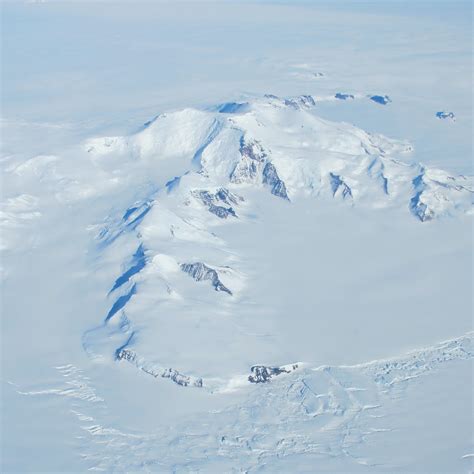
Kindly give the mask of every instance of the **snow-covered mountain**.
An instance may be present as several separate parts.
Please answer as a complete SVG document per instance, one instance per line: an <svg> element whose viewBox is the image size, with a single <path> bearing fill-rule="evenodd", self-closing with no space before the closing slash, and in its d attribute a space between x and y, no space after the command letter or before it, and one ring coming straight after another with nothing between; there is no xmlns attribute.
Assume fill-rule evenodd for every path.
<svg viewBox="0 0 474 474"><path fill-rule="evenodd" d="M318 102L310 96L283 99L269 95L242 103L232 102L205 110L187 109L159 115L136 133L128 136L95 138L85 142L84 149L95 164L112 172L123 163L131 162L152 181L165 183L106 220L95 231L95 239L102 253L111 252L125 239L134 251L120 263L122 270L110 284L110 309L99 326L84 334L83 347L92 357L129 362L151 375L168 378L182 385L195 385L212 391L223 389L242 362L217 353L241 338L243 344L247 337L235 336L216 314L222 311L237 317L248 296L248 287L258 291L261 279L266 279L265 271L254 267L248 276L249 257L227 239L226 233L251 235L262 199L276 212L288 212L298 202L308 206L340 200L342 205L395 216L402 212L411 217L413 226L424 225L429 220L471 213L473 193L470 179L409 161L413 148L409 143L366 132L348 123L334 123L317 117ZM211 347L217 333L222 341L203 354L201 344ZM196 330L195 323L203 317L208 318L202 330ZM255 357L261 356L261 346L256 343ZM249 373L260 361L256 359L248 367ZM295 360L266 361L287 364ZM275 348L267 347L262 352L274 353ZM176 320L171 314L187 315ZM278 369L263 369L266 375Z"/></svg>
<svg viewBox="0 0 474 474"><path fill-rule="evenodd" d="M3 202L3 250L7 256L30 246L49 268L55 255L83 255L67 286L73 305L81 306L85 293L94 295L78 325L87 372L66 360L54 366L62 382L26 388L11 382L20 396L50 396L71 399L71 414L85 433L77 436L78 449L90 468L108 471L208 472L248 472L264 468L271 472L310 472L315 461L342 471L389 469L404 463L392 461L390 451L371 449L387 440L399 441L395 405L420 378L439 377L445 385L453 373L463 375L472 358L472 333L467 330L467 278L459 277L460 257L466 255L465 229L471 223L473 192L471 179L415 162L416 151L410 143L365 131L349 123L327 121L318 116L319 99L308 95L286 98L270 95L199 109L190 108L160 114L131 135L90 138L60 153L5 160L6 175L23 186L22 194ZM457 390L450 385L449 397L459 403ZM444 244L446 237L456 243L448 251ZM144 431L148 416L156 426ZM462 454L469 457L468 447L462 446Z"/></svg>
<svg viewBox="0 0 474 474"><path fill-rule="evenodd" d="M160 164L167 161L179 162L186 171L180 176L170 178L168 190L180 186L180 193L195 191L198 179L207 187L230 187L235 190L251 186L268 188L272 194L291 201L306 196L322 197L329 196L349 200L356 205L366 205L377 208L404 206L422 221L459 212L471 212L472 198L472 182L466 176L452 176L441 170L432 169L417 163L407 163L414 148L409 143L368 133L350 124L330 122L317 117L317 104L312 96L283 99L268 94L264 98L242 103L233 102L217 106L217 112L189 109L160 115L146 124L142 130L130 136L97 138L87 141L85 148L95 161L111 165L118 160L130 158L156 167L161 176Z"/></svg>
<svg viewBox="0 0 474 474"><path fill-rule="evenodd" d="M212 473L461 473L474 472L473 341L472 2L441 0L435 2L263 1L144 1L70 2L25 0L2 2L2 71L0 137L0 267L1 359L0 473L150 472L183 474Z"/></svg>

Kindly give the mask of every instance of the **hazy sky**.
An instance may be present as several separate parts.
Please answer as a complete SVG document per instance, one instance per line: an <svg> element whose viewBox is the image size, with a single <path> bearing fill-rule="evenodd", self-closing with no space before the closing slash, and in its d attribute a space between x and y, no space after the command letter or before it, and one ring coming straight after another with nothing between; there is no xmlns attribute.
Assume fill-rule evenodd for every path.
<svg viewBox="0 0 474 474"><path fill-rule="evenodd" d="M2 101L3 115L9 118L25 118L37 120L70 120L98 115L110 119L115 115L129 110L207 101L247 92L271 92L289 95L302 92L314 93L316 88L324 88L325 84L303 84L290 75L292 65L304 62L333 76L342 85L357 85L361 76L370 77L372 85L387 84L387 76L397 76L396 87L406 86L409 68L415 77L445 74L446 79L468 91L468 81L459 82L459 75L466 74L467 55L471 54L470 2L281 2L100 2L7 3L2 5Z"/></svg>
<svg viewBox="0 0 474 474"><path fill-rule="evenodd" d="M127 133L157 114L170 109L213 104L266 93L288 96L303 94L327 96L339 91L363 94L388 94L394 99L389 108L338 108L336 116L320 107L322 117L351 121L367 130L411 140L418 152L416 159L438 164L463 173L470 172L472 151L472 7L470 2L385 1L371 2L337 1L267 2L104 2L2 3L2 131L5 153L18 153L39 142L44 153L60 149L65 144L91 134ZM438 110L454 111L457 118L456 126L440 134L432 120ZM314 72L322 72L325 78L315 78Z"/></svg>

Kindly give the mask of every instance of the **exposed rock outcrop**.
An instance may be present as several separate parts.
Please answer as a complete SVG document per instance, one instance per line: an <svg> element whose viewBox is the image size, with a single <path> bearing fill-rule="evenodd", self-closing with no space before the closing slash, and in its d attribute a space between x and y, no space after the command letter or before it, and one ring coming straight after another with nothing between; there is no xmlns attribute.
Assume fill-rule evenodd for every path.
<svg viewBox="0 0 474 474"><path fill-rule="evenodd" d="M203 382L202 378L185 375L172 368L161 368L154 364L148 363L138 356L136 352L130 349L124 348L117 351L116 358L118 360L125 360L133 364L146 373L156 378L158 377L167 378L179 385L187 387L188 386L201 387L203 386Z"/></svg>
<svg viewBox="0 0 474 474"><path fill-rule="evenodd" d="M240 141L240 149L239 149L241 157L230 176L230 182L238 184L243 183L256 183L259 175L262 169L267 156L260 144L255 141L246 142L243 136Z"/></svg>
<svg viewBox="0 0 474 474"><path fill-rule="evenodd" d="M295 109L305 108L309 108L314 106L317 104L316 103L314 99L311 95L302 95L297 97L286 99L284 100L284 104L291 107Z"/></svg>
<svg viewBox="0 0 474 474"><path fill-rule="evenodd" d="M179 265L183 271L191 276L197 281L201 281L205 280L210 281L212 285L216 291L222 291L232 295L232 292L223 284L219 278L218 272L214 269L208 266L201 262L191 263L192 264L186 263Z"/></svg>
<svg viewBox="0 0 474 474"><path fill-rule="evenodd" d="M276 196L280 197L289 201L285 184L280 178L275 167L271 162L267 162L263 170L263 178L262 180L263 184L269 185L271 188L271 193Z"/></svg>
<svg viewBox="0 0 474 474"><path fill-rule="evenodd" d="M275 367L260 365L256 365L251 367L251 374L248 378L249 382L254 383L264 383L269 382L272 377L277 376L284 373L289 373L297 369L300 366L297 364L288 365L279 367Z"/></svg>
<svg viewBox="0 0 474 474"><path fill-rule="evenodd" d="M237 204L243 201L243 198L232 193L228 190L224 188L220 188L214 194L207 190L201 190L193 191L193 195L201 201L208 209L212 213L221 218L226 218L230 216L237 217L236 213L232 206Z"/></svg>

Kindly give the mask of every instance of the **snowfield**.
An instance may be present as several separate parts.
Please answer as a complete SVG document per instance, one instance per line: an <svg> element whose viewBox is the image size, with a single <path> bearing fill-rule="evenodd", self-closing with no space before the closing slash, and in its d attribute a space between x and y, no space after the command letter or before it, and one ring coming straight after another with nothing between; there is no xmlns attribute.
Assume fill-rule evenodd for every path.
<svg viewBox="0 0 474 474"><path fill-rule="evenodd" d="M213 9L216 18L235 18L245 33L242 20L279 25L291 44L304 44L317 26L324 29L325 44L343 57L284 49L263 58L239 49L249 45L247 37L226 64L243 81L237 94L225 70L217 71L207 90L199 81L217 53L227 59L230 39L222 35L223 50L214 42L197 49L209 63L195 64L193 37L173 36L175 42L193 45L188 61L193 64L196 99L177 78L178 95L169 76L155 79L170 95L153 110L149 91L137 98L137 110L119 119L113 106L104 117L81 118L80 107L57 90L71 117L60 123L44 110L36 120L2 119L0 250L2 329L2 472L158 472L162 473L469 472L474 469L472 367L474 355L472 316L472 229L474 186L470 160L472 107L458 98L466 91L465 82L457 78L449 92L435 80L446 102L422 95L416 73L405 79L403 68L383 69L381 65L388 50L412 66L411 47L422 57L420 69L427 78L440 45L429 49L423 34L408 42L414 26L395 6L370 13L362 7L242 3ZM180 71L179 61L169 64L167 21L177 22L175 7L167 4L142 6L143 11L110 5L108 25L96 26L97 5L67 7L47 3L4 7L13 25L20 18L70 21L71 11L91 21L89 36L74 44L99 44L107 31L135 24L137 39L124 54L148 71L149 52L154 52L155 19L164 30L160 55L166 66ZM385 51L373 44L372 69L358 70L357 52L336 39L342 24L361 32L365 49L375 33L366 29L390 18L404 34ZM452 30L441 33L440 57L455 49L458 17L445 16ZM181 20L192 25L205 14L188 6ZM452 60L458 71L465 71L467 46ZM91 101L97 111L102 99L91 78ZM21 103L8 99L4 110L22 111ZM48 85L35 98L40 112ZM272 29L253 32L257 42ZM118 68L119 57L111 55L110 68ZM285 23L286 16L298 22L299 29ZM114 85L107 98L121 97ZM99 69L91 75L102 85ZM65 57L65 70L76 70ZM12 72L6 87L14 90ZM425 25L439 24L430 15ZM141 102L147 94L150 101L146 109ZM263 89L274 76L274 87ZM19 66L7 58L12 71Z"/></svg>
<svg viewBox="0 0 474 474"><path fill-rule="evenodd" d="M248 103L244 112L227 113L187 110L161 115L133 136L92 139L83 146L92 163L106 171L130 166L129 174L136 180L150 180L162 186L108 218L94 230L98 254L120 270L108 295L111 306L101 325L85 333L82 346L91 357L103 360L123 359L156 376L168 377L167 369L176 373L180 384L200 385L214 391L236 372L263 360L281 365L301 359L302 352L311 361L314 346L328 335L320 325L319 306L329 284L312 287L318 275L327 275L330 267L344 268L337 244L330 262L323 262L318 255L329 247L321 241L319 222L323 223L328 211L342 219L351 207L370 219L374 212L381 221L398 214L411 231L431 219L450 219L471 213L473 191L470 179L400 160L413 151L410 144L367 133L351 125L327 122L314 115L314 101L284 100L272 96ZM357 301L351 313L368 304L368 314L377 313L395 299L411 321L411 312L424 294L427 301L428 312L441 315L438 301L427 286L410 297L406 292L403 303L383 281L376 283L366 280L375 301ZM298 349L289 360L282 360L282 349L296 345ZM332 296L340 309L349 293ZM123 258L117 249L132 246L134 253ZM243 358L228 349L246 347ZM308 338L299 335L302 327L314 333ZM330 312L332 318L342 317L337 307ZM445 300L453 297L442 289L438 290ZM385 317L379 315L379 325L386 329ZM361 245L359 236L350 237L354 245ZM394 265L382 252L378 258ZM172 163L173 170L166 176L167 163ZM384 337L374 329L369 336ZM396 320L408 330L402 317ZM347 353L341 360L352 360ZM133 189L144 188L142 182Z"/></svg>
<svg viewBox="0 0 474 474"><path fill-rule="evenodd" d="M255 469L310 472L321 457L330 469L404 469L397 451L375 455L370 446L384 436L401 436L398 423L384 421L416 380L449 370L463 370L473 354L469 307L469 265L459 266L458 257L469 253L473 190L470 179L409 161L413 145L366 132L350 124L330 122L317 117L317 102L306 98L283 99L267 95L231 112L189 109L162 114L130 136L92 138L72 149L70 154L85 154L89 169L76 175L64 165L64 157L33 158L22 165L9 164L6 173L45 182L44 196L7 200L5 216L12 230L23 231L34 214L25 214L25 205L57 201L47 219L77 221L83 233L86 266L97 273L97 284L103 289L93 311L97 316L79 337L90 367L87 373L70 362L55 367L66 383L33 389L11 383L19 395L72 398L71 414L86 434L76 438L89 466L100 470L225 471ZM151 400L167 385L168 402L142 411L168 430L128 432L109 425L109 398L114 398L112 413L131 398ZM397 349L421 347L431 340L443 340L444 334L461 337L405 355ZM454 463L465 466L469 449L464 438ZM64 182L94 191L63 196ZM103 395L123 377L134 390L122 388ZM172 410L175 389L183 400ZM174 416L163 425L163 410ZM124 418L135 417L134 409ZM443 243L449 237L449 251Z"/></svg>

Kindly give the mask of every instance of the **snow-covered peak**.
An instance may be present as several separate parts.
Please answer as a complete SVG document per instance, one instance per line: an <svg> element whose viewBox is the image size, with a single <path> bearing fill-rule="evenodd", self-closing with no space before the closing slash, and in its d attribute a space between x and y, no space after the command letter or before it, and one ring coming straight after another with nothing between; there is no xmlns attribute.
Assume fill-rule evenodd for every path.
<svg viewBox="0 0 474 474"><path fill-rule="evenodd" d="M167 378L181 385L195 385L211 391L223 389L229 383L230 367L241 362L222 355L176 353L176 346L187 345L199 336L204 344L212 344L212 337L220 339L216 349L236 339L224 316L245 309L249 302L244 299L250 284L254 293L266 282L256 282L256 276L248 274L248 258L241 250L230 245L233 235L256 235L255 247L264 249L272 243L258 237L255 229L262 206L271 206L273 214L294 212L302 204L317 202L335 212L339 206L376 210L405 216L412 226L440 217L471 212L473 191L469 179L414 163L411 143L367 132L349 123L337 123L317 117L318 104L311 95L286 99L270 95L242 102L230 102L205 110L186 109L159 115L137 132L128 136L95 138L84 145L95 166L113 174L120 173L127 189L143 189L143 183L151 183L150 191L130 201L126 207L105 219L96 234L98 246L104 254L117 255L124 244L133 251L115 264L123 269L110 281L109 308L100 327L84 335L84 347L91 356L127 360L147 374ZM256 365L260 360L250 354L246 369L254 375L242 379L245 384L288 372L286 366L291 360L266 361L266 365ZM214 330L201 332L199 320L208 320L210 313ZM286 226L282 231L298 233L303 222L299 219L295 229ZM166 328L176 334L172 341L165 338ZM262 267L256 272L264 281L268 276ZM177 323L168 317L175 313L182 315ZM224 319L214 319L217 311Z"/></svg>
<svg viewBox="0 0 474 474"><path fill-rule="evenodd" d="M138 132L129 136L96 138L88 141L84 147L97 165L114 169L116 163L136 161L138 172L159 183L165 182L181 187L186 183L179 178L189 173L199 173L210 187L215 186L238 188L250 186L268 188L273 194L291 201L307 195L350 199L353 204L377 207L404 207L423 221L430 217L470 211L472 190L468 178L445 175L442 179L429 179L431 171L422 165L413 164L410 154L414 149L410 143L367 132L351 124L331 122L317 116L317 103L311 95L282 99L271 94L242 102L230 102L208 110L187 109L159 115ZM419 210L427 205L427 212Z"/></svg>

